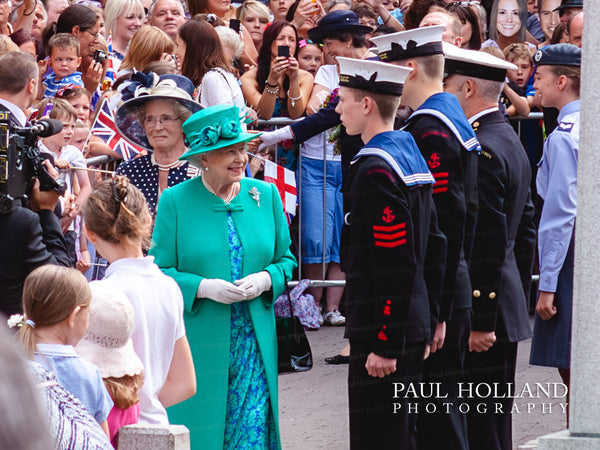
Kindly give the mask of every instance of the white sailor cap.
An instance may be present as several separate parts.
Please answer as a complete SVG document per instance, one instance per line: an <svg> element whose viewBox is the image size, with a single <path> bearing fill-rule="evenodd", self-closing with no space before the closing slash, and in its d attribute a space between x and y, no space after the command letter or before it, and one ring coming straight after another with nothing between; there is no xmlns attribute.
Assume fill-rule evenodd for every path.
<svg viewBox="0 0 600 450"><path fill-rule="evenodd" d="M442 44L442 34L445 28L444 24L436 26L416 28L406 31L383 35L370 38L370 40L377 48L380 60L387 62L402 60L415 57L424 56L428 56L443 53Z"/></svg>
<svg viewBox="0 0 600 450"><path fill-rule="evenodd" d="M510 69L516 70L517 66L504 60L485 52L472 50L463 49L447 43L444 43L443 47L445 55L445 64L444 71L446 76L453 74L457 74L494 81L504 81L506 77L506 71Z"/></svg>
<svg viewBox="0 0 600 450"><path fill-rule="evenodd" d="M340 69L340 86L344 86L362 90L374 93L397 96L401 96L405 79L412 70L411 68L393 65L376 61L341 57L337 57Z"/></svg>

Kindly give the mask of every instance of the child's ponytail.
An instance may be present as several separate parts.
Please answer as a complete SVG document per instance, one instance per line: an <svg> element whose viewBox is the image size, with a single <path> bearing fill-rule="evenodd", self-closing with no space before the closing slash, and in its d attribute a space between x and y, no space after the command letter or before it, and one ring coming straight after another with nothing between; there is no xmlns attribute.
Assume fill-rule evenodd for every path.
<svg viewBox="0 0 600 450"><path fill-rule="evenodd" d="M84 307L89 305L91 298L91 292L85 277L76 269L53 265L44 265L31 272L25 281L23 289L23 311L24 315L18 335L18 339L22 343L24 350L29 358L33 358L35 350L35 330L40 328L53 326L68 318L74 309L78 306Z"/></svg>

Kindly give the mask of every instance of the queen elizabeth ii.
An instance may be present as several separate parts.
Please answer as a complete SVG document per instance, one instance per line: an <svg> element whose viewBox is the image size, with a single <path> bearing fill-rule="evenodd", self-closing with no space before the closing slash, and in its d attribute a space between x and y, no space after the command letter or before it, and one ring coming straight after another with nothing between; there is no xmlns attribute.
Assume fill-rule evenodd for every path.
<svg viewBox="0 0 600 450"><path fill-rule="evenodd" d="M181 158L200 168L203 174L165 191L159 201L152 244L150 252L161 269L177 281L184 295L186 327L196 369L198 391L194 397L168 410L170 422L185 424L191 431L192 448L214 449L231 448L280 448L277 410L277 346L273 302L284 290L284 283L290 278L296 262L289 249L291 241L279 194L274 185L244 177L247 160L246 143L259 135L242 132L237 106L221 105L207 108L192 115L182 126L189 149Z"/></svg>

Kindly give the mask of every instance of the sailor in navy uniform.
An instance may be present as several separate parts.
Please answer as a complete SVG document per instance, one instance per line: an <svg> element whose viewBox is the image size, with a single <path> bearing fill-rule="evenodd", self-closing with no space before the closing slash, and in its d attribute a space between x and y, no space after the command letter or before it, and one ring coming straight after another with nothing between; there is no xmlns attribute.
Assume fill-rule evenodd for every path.
<svg viewBox="0 0 600 450"><path fill-rule="evenodd" d="M440 228L447 238L448 248L442 300L441 304L430 303L433 335L430 356L425 362L423 381L440 385L440 397L423 399L423 403L436 403L435 412L420 413L418 419L419 448L437 450L441 441L446 449L467 450L468 445L466 416L457 409L446 411L443 402L458 403L458 383L464 382L464 361L470 329L471 309L471 290L467 263L472 242L478 203L476 186L477 158L480 147L475 135L455 96L443 92L443 75L444 61L442 43L443 26L434 26L374 37L371 41L378 46L380 60L414 69L406 80L402 102L414 110L403 128L413 136L436 181L433 193Z"/></svg>
<svg viewBox="0 0 600 450"><path fill-rule="evenodd" d="M349 212L343 232L342 256L347 277L346 296L346 337L350 340L351 348L348 383L350 416L350 443L352 449L391 448L416 449L416 413L408 411L408 402L415 401L401 393L395 399L395 382L407 386L420 381L425 348L430 336L428 291L437 291L425 283L424 264L430 235L443 244L433 246L440 251L431 257L440 263L445 257L445 240L437 228L432 193L434 180L411 135L402 131L393 131L394 117L398 105L404 79L411 70L382 63L337 57L340 67L340 101L337 108L348 134L360 134L365 145L352 161L347 208ZM439 264L437 280L441 280L444 267ZM436 294L442 293L440 283Z"/></svg>
<svg viewBox="0 0 600 450"><path fill-rule="evenodd" d="M529 161L517 135L499 111L498 100L506 75L506 70L515 66L490 54L457 48L450 45L444 47L446 57L445 68L445 90L456 95L476 133L482 148L478 161L478 185L479 209L471 258L470 272L473 291L473 316L467 357L465 362L467 383L486 383L497 386L498 396L466 398L471 407L467 415L470 449L475 450L512 449L511 414L513 399L508 396L510 385L514 385L518 342L531 336L527 304L535 247L534 209L531 200L530 186L531 172Z"/></svg>
<svg viewBox="0 0 600 450"><path fill-rule="evenodd" d="M538 165L537 184L538 194L544 200L538 232L538 247L540 267L539 295L537 305L530 359L530 364L557 367L565 385L569 384L574 248L577 195L577 167L579 144L580 116L579 81L581 49L569 44L556 44L538 51L534 58L537 68L535 86L542 99L542 105L559 108L558 125L548 137L544 145L543 155ZM557 88L556 83L561 77L555 73L556 66L562 66L564 82Z"/></svg>

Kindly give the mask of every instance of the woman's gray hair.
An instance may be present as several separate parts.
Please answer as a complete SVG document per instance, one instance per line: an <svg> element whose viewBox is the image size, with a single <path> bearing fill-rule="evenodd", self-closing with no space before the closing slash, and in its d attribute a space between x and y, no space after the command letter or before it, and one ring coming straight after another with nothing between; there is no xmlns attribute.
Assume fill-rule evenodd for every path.
<svg viewBox="0 0 600 450"><path fill-rule="evenodd" d="M207 170L204 166L202 161L202 157L208 155L213 154L216 152L228 147L232 146L236 146L236 147L241 144L243 144L245 150L247 150L247 143L248 142L244 143L233 144L229 146L223 147L209 151L206 152L199 155L196 161L200 164L200 168L203 172Z"/></svg>
<svg viewBox="0 0 600 450"><path fill-rule="evenodd" d="M145 118L145 113L147 104L153 101L158 100L162 100L166 101L172 105L174 112L177 117L183 121L187 120L192 114L192 111L179 101L175 99L171 98L153 98L139 106L135 112L136 117L142 126Z"/></svg>
<svg viewBox="0 0 600 450"><path fill-rule="evenodd" d="M243 51L244 45L239 35L229 27L222 26L218 26L214 28L219 37L222 46L225 46L233 50L235 59L239 59L241 56Z"/></svg>
<svg viewBox="0 0 600 450"><path fill-rule="evenodd" d="M343 4L347 6L349 10L353 5L352 1L350 0L331 0L325 5L324 9L327 14L331 8L338 4Z"/></svg>

